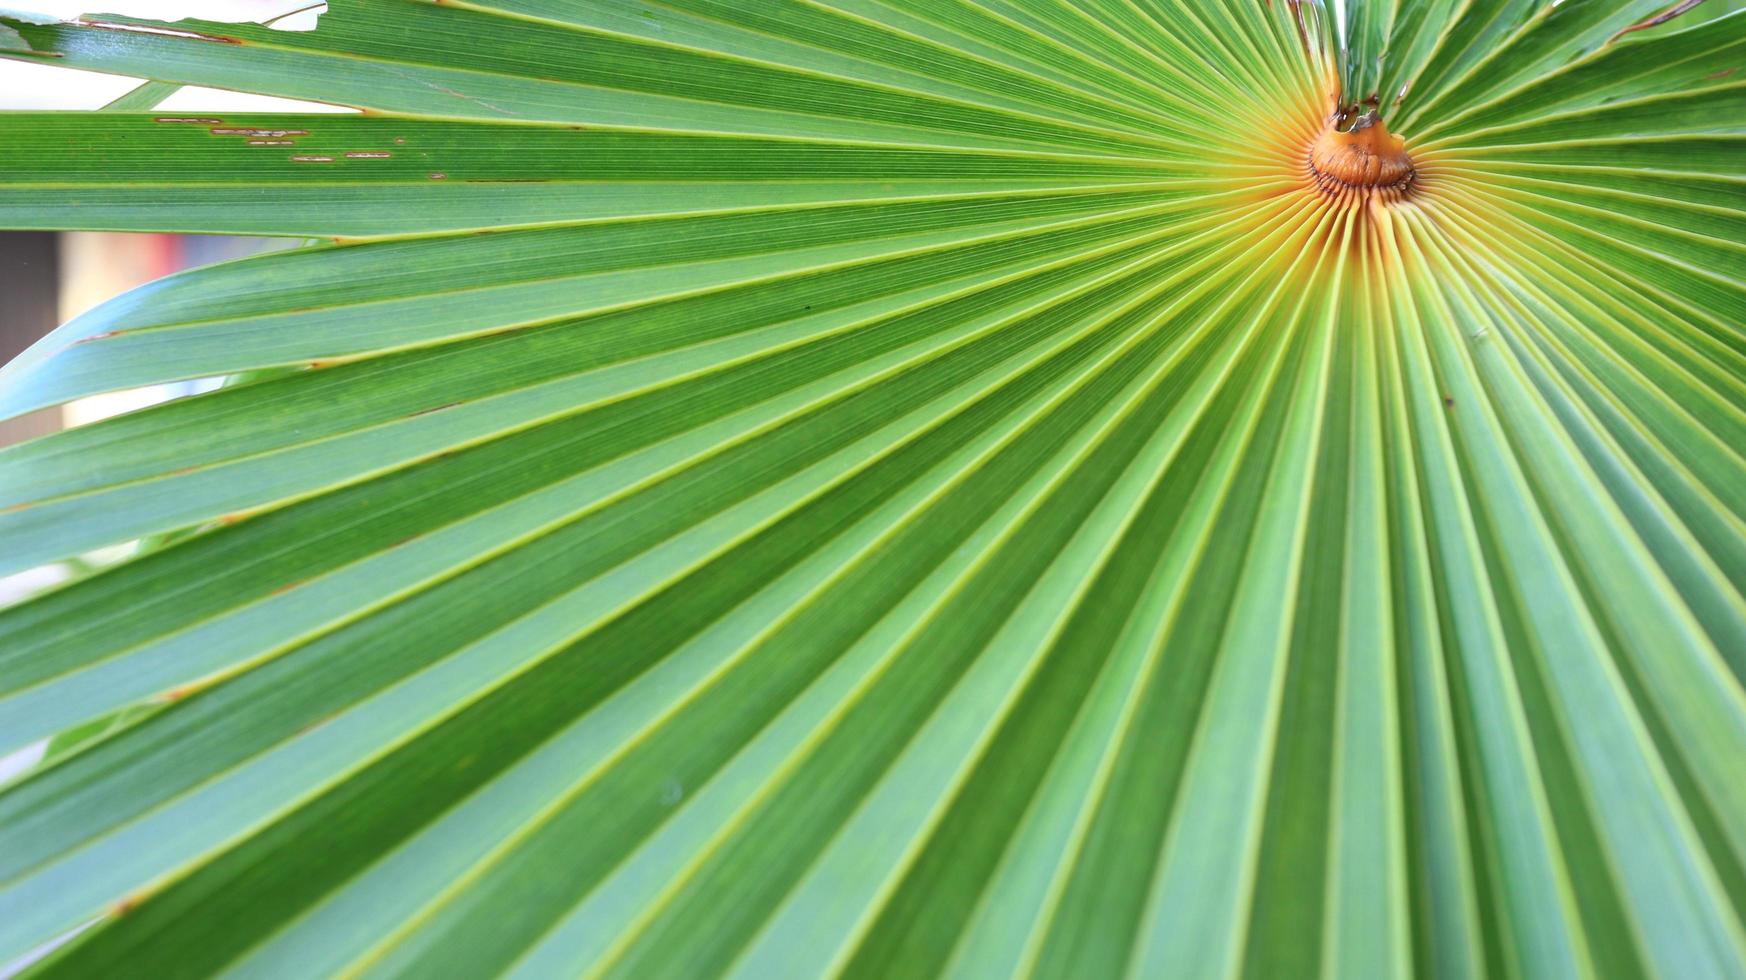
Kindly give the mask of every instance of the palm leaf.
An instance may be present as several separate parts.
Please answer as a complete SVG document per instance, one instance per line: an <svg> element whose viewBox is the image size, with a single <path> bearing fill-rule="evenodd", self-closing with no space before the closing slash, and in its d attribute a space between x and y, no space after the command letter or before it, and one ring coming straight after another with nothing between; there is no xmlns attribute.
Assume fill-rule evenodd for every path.
<svg viewBox="0 0 1746 980"><path fill-rule="evenodd" d="M224 388L0 451L0 568L13 571L138 538L169 542L0 613L0 753L51 744L42 764L0 791L0 956L58 975L352 974L1139 975L1740 975L1746 972L1746 281L1746 21L1731 6L1650 26L1667 2L1361 3L1342 34L1313 3L1001 0L343 1L310 33L204 22L21 25L0 55L152 78L159 84L104 113L0 115L0 227L276 234L322 243L171 276L90 311L0 370L0 408L10 415L132 385L235 374ZM1379 138L1327 131L1370 104L1405 138L1411 174L1384 186L1312 164L1311 144ZM182 84L355 105L360 116L132 113Z"/></svg>

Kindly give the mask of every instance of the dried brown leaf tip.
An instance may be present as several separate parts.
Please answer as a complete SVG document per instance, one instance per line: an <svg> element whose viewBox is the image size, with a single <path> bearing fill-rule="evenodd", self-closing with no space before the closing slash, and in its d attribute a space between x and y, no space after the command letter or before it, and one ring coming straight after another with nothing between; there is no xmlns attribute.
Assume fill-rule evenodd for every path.
<svg viewBox="0 0 1746 980"><path fill-rule="evenodd" d="M1668 10L1622 29L1612 36L1606 43L1610 44L1627 34L1656 27L1669 21L1699 6L1705 0L1684 0Z"/></svg>

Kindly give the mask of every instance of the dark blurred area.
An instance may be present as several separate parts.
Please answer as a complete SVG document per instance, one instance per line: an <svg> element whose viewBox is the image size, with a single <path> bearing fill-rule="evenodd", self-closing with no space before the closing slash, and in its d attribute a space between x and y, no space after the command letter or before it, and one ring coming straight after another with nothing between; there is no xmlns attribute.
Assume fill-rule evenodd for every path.
<svg viewBox="0 0 1746 980"><path fill-rule="evenodd" d="M59 323L60 236L52 232L0 232L0 363L7 363ZM59 409L46 409L17 418L0 421L0 447L54 431L62 427Z"/></svg>

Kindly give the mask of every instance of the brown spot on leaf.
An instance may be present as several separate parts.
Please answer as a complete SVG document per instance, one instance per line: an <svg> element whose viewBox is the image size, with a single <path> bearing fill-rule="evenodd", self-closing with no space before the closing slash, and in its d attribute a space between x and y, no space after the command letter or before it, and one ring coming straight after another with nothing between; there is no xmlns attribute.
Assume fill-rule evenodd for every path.
<svg viewBox="0 0 1746 980"><path fill-rule="evenodd" d="M301 129L281 129L261 128L215 127L208 130L215 135L240 135L253 137L272 138L307 135L309 131Z"/></svg>

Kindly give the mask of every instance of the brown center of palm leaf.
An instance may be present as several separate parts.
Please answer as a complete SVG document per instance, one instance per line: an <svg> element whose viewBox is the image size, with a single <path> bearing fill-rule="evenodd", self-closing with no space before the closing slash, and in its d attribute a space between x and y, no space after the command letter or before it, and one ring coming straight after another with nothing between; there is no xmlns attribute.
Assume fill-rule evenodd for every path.
<svg viewBox="0 0 1746 980"><path fill-rule="evenodd" d="M1389 133L1381 118L1372 110L1357 117L1348 128L1341 128L1342 115L1336 114L1310 147L1307 165L1313 179L1325 193L1340 194L1350 189L1403 194L1411 189L1415 175L1413 161L1406 151L1402 138Z"/></svg>

